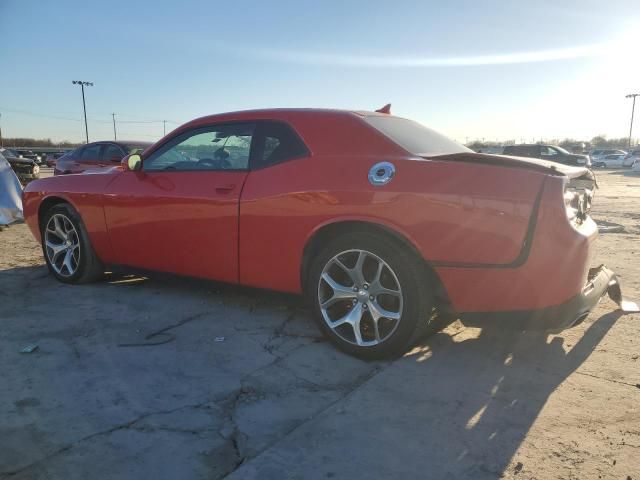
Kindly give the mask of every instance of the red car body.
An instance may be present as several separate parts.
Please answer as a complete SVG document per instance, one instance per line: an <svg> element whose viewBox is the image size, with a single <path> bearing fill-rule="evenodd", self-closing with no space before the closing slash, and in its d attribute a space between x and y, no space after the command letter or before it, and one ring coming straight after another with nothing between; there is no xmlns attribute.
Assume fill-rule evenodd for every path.
<svg viewBox="0 0 640 480"><path fill-rule="evenodd" d="M424 157L411 152L366 122L385 113L303 109L279 109L211 115L188 122L142 153L143 160L184 132L211 125L241 122L278 121L290 126L307 146L308 154L263 168L221 171L132 171L122 166L30 182L24 193L24 216L36 239L41 239L42 214L55 203L68 202L79 212L96 253L102 262L187 275L288 292L301 293L309 256L315 243L362 224L393 236L435 272L442 287L442 301L472 323L488 313L494 318L528 312L527 320L538 318L541 327L564 328L584 316L593 303L581 301L594 275L589 269L598 228L584 211L579 222L568 220L565 194L570 185L579 181L591 188L594 179L586 168L564 166L536 160L478 154L469 151ZM397 169L393 180L383 186L371 185L367 174L374 163L391 161ZM598 296L605 291L599 284Z"/></svg>

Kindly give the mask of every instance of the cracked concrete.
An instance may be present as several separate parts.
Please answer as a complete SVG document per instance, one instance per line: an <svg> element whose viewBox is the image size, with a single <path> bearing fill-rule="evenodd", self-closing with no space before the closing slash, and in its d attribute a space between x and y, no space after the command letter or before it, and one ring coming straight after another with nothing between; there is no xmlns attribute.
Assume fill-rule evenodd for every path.
<svg viewBox="0 0 640 480"><path fill-rule="evenodd" d="M23 224L0 232L0 479L153 479L460 478L640 478L640 423L639 315L619 317L606 300L580 326L556 336L465 329L458 323L420 344L402 359L391 362L363 362L339 353L319 335L298 297L166 276L127 271L115 272L102 283L80 286L61 285L46 274L39 249ZM601 187L595 202L595 218L620 224L633 233L640 215L640 189L627 190L628 183L640 186L640 177L632 178L620 172L599 172ZM626 294L640 299L640 268L636 260L637 234L601 235L599 259L620 274ZM19 354L20 347L35 342L40 348L31 354Z"/></svg>

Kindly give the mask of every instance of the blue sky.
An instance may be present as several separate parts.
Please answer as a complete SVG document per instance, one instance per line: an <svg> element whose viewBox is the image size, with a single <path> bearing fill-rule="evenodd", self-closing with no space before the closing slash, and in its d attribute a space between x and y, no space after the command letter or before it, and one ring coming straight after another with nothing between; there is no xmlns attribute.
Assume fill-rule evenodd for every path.
<svg viewBox="0 0 640 480"><path fill-rule="evenodd" d="M111 112L117 113L119 138L153 140L162 136L164 118L168 129L197 116L224 111L268 107L324 107L375 109L390 101L395 114L413 118L460 141L477 138L527 140L557 137L591 138L599 133L617 137L627 135L631 103L623 95L640 91L640 10L637 1L424 1L242 1L228 2L189 0L178 2L142 1L0 0L0 119L4 136L29 136L80 141L84 138L80 89L70 82L75 79L93 81L95 85L86 90L90 140L112 138Z"/></svg>

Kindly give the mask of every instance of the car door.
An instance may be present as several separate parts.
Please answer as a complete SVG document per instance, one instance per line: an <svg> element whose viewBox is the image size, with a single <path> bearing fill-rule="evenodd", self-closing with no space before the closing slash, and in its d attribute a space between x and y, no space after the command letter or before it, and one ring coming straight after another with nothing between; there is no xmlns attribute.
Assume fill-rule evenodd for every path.
<svg viewBox="0 0 640 480"><path fill-rule="evenodd" d="M540 158L540 147L537 145L529 145L525 147L525 152L526 152L524 156L532 158Z"/></svg>
<svg viewBox="0 0 640 480"><path fill-rule="evenodd" d="M71 164L71 173L80 173L88 169L99 167L101 159L101 154L103 147L103 143L95 143L93 144L89 144L82 148L82 149Z"/></svg>
<svg viewBox="0 0 640 480"><path fill-rule="evenodd" d="M619 154L611 154L606 156L604 161L606 166L612 168L621 167L622 165L623 160L623 156Z"/></svg>
<svg viewBox="0 0 640 480"><path fill-rule="evenodd" d="M105 219L117 263L148 269L214 279L233 283L238 281L238 221L239 199L247 174L255 125L250 123L234 123L197 128L177 134L144 156L141 171L123 171L107 188L104 203Z"/></svg>

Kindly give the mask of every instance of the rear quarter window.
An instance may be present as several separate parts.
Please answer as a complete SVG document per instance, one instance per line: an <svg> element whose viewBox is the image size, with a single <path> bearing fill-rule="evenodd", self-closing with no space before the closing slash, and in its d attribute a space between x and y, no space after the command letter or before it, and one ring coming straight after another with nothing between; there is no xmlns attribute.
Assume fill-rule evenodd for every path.
<svg viewBox="0 0 640 480"><path fill-rule="evenodd" d="M309 151L304 143L293 129L288 125L282 122L270 121L260 122L258 126L256 151L254 157L254 161L252 168L256 169L309 155Z"/></svg>
<svg viewBox="0 0 640 480"><path fill-rule="evenodd" d="M391 140L412 154L422 156L434 156L458 153L467 153L472 151L445 136L430 129L414 121L398 117L382 115L370 115L363 118L365 122L386 136Z"/></svg>

